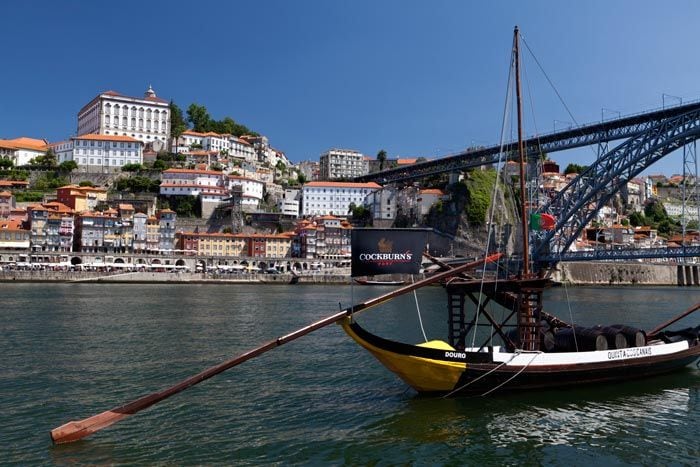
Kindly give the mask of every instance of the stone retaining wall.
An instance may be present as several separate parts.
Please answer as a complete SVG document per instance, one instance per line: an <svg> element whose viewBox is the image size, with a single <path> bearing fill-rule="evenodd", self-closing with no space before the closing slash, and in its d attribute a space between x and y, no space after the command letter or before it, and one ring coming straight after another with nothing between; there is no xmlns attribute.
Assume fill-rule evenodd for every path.
<svg viewBox="0 0 700 467"><path fill-rule="evenodd" d="M636 263L588 262L563 262L558 264L557 268L553 276L553 280L579 285L682 285L695 286L700 285L699 264L687 265L680 265L673 263L666 264Z"/></svg>

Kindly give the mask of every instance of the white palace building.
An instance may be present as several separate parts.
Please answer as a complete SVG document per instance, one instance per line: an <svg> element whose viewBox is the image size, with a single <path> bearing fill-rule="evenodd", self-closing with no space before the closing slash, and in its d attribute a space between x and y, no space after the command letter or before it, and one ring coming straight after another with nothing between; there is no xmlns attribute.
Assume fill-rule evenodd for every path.
<svg viewBox="0 0 700 467"><path fill-rule="evenodd" d="M143 160L143 142L132 137L115 135L87 134L70 138L70 140L51 144L59 164L71 160L75 161L80 171L97 172L119 172L122 166L129 164L141 164Z"/></svg>
<svg viewBox="0 0 700 467"><path fill-rule="evenodd" d="M143 98L125 96L114 91L107 91L100 94L93 99L78 112L78 122L77 135L95 134L125 136L139 140L146 144L158 142L165 147L168 143L170 132L170 108L167 100L158 97L150 85Z"/></svg>
<svg viewBox="0 0 700 467"><path fill-rule="evenodd" d="M304 184L302 188L302 215L307 216L331 215L347 216L350 205L362 206L367 195L377 190L381 189L381 186L373 182L365 183L341 182L315 181Z"/></svg>

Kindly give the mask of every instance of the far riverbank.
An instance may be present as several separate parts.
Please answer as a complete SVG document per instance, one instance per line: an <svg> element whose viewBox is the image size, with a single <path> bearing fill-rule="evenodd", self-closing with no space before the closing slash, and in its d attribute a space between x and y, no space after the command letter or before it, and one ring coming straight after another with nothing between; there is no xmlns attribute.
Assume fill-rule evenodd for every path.
<svg viewBox="0 0 700 467"><path fill-rule="evenodd" d="M239 283L262 284L348 284L352 282L348 268L342 269L338 268L330 271L317 271L298 274L285 273L277 274L243 274L177 271L168 272L140 271L126 272L117 270L109 271L77 271L12 269L0 270L0 282L88 282L111 283L213 283L232 284ZM609 285L700 286L700 264L651 263L589 262L576 262L572 263L559 263L552 276L553 280L571 285ZM408 284L412 278L395 276L393 280L403 279ZM420 275L416 280L424 276Z"/></svg>

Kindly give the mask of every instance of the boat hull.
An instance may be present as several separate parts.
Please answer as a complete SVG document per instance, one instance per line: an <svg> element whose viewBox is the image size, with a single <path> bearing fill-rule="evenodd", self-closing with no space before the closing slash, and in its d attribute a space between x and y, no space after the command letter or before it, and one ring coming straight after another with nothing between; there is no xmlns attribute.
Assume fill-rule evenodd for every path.
<svg viewBox="0 0 700 467"><path fill-rule="evenodd" d="M700 357L700 344L696 341L683 341L671 344L660 343L643 347L607 351L559 353L550 354L538 352L509 353L490 350L479 352L460 352L450 348L444 343L439 349L432 346L411 345L388 340L372 334L348 319L342 323L344 330L359 344L370 352L384 365L420 393L432 393L456 395L482 394L496 390L503 391L541 389L620 381L649 377L682 369Z"/></svg>

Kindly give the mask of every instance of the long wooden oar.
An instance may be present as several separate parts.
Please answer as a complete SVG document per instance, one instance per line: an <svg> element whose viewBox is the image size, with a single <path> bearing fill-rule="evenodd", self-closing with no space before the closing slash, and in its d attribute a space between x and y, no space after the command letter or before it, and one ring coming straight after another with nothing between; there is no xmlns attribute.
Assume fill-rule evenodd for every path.
<svg viewBox="0 0 700 467"><path fill-rule="evenodd" d="M663 323L647 333L647 337L653 337L659 333L662 330L674 323L696 311L700 308L700 302L691 307L687 310L674 318Z"/></svg>
<svg viewBox="0 0 700 467"><path fill-rule="evenodd" d="M153 393L126 404L79 421L71 421L52 430L50 434L53 442L57 444L76 441L98 431L186 389L257 356L275 348L340 320L347 316L370 308L429 284L437 282L484 263L496 261L502 254L495 254L478 261L472 262L432 276L353 306L257 347L229 360L207 369L173 386L159 392Z"/></svg>

